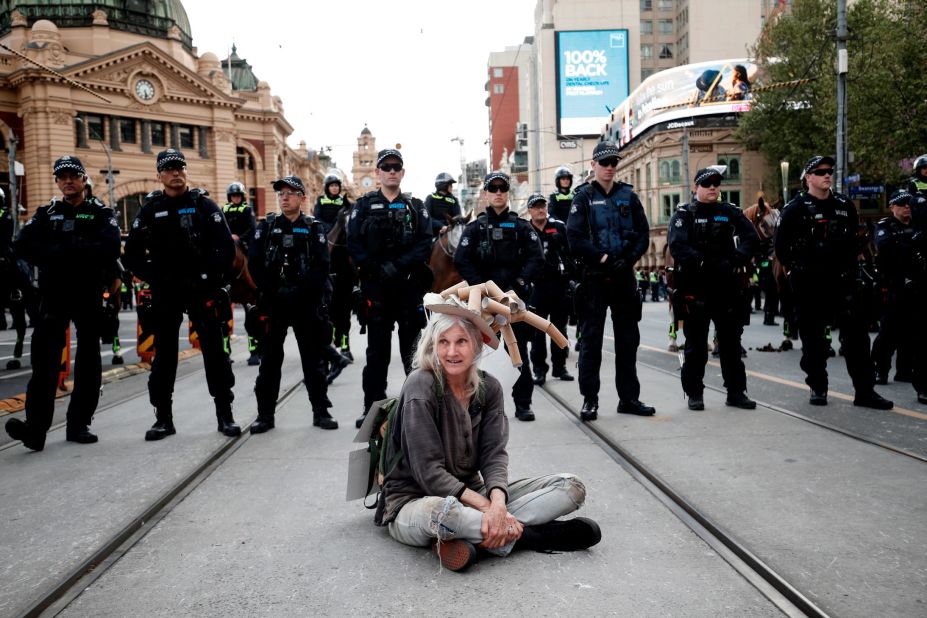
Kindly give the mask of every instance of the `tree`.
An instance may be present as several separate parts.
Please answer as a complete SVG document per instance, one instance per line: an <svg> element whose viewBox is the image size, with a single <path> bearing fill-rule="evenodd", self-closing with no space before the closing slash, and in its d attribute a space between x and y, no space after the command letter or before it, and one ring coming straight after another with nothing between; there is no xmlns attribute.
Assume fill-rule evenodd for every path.
<svg viewBox="0 0 927 618"><path fill-rule="evenodd" d="M927 49L922 30L927 16L927 0L858 0L850 4L847 15L850 37L848 42L847 129L848 148L856 155L849 171L859 173L866 182L896 184L910 175L912 159L927 149ZM772 163L782 160L803 164L812 154L834 153L836 140L836 96L835 53L836 0L794 0L791 15L782 17L761 37L753 51L758 64L767 75L766 84L803 79L813 80L800 86L755 92L752 110L740 117L739 136L748 147L760 149Z"/></svg>

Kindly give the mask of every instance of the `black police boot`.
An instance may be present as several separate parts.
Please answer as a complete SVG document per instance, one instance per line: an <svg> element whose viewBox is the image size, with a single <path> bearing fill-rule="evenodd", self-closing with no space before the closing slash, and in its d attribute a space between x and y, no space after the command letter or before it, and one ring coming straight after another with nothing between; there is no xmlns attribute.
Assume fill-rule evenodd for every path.
<svg viewBox="0 0 927 618"><path fill-rule="evenodd" d="M98 442L98 436L89 431L89 427L85 426L69 427L66 428L66 440L70 442L74 442L82 444L89 444Z"/></svg>
<svg viewBox="0 0 927 618"><path fill-rule="evenodd" d="M515 415L516 419L526 422L535 421L535 416L533 412L530 408L530 404L526 405L516 404L516 410Z"/></svg>
<svg viewBox="0 0 927 618"><path fill-rule="evenodd" d="M356 419L355 424L356 428L360 429L364 422L366 418L367 414L367 410L365 409L361 416L360 416Z"/></svg>
<svg viewBox="0 0 927 618"><path fill-rule="evenodd" d="M114 354L112 360L112 364L115 365L122 365L124 364L124 360L122 356L117 354Z"/></svg>
<svg viewBox="0 0 927 618"><path fill-rule="evenodd" d="M896 371L893 380L896 382L900 382L909 383L913 381L913 371Z"/></svg>
<svg viewBox="0 0 927 618"><path fill-rule="evenodd" d="M556 520L544 524L524 526L523 535L515 542L515 549L542 551L558 551L567 552L588 549L601 541L601 531L597 523L590 519L582 517L577 517L564 521Z"/></svg>
<svg viewBox="0 0 927 618"><path fill-rule="evenodd" d="M597 420L598 400L591 398L585 398L580 415L581 421L592 421Z"/></svg>
<svg viewBox="0 0 927 618"><path fill-rule="evenodd" d="M809 403L816 406L822 406L827 405L827 390L816 390L812 388Z"/></svg>
<svg viewBox="0 0 927 618"><path fill-rule="evenodd" d="M246 363L250 366L256 366L260 365L261 361L261 356L256 352L251 352L251 353Z"/></svg>
<svg viewBox="0 0 927 618"><path fill-rule="evenodd" d="M918 403L925 404L927 404L927 392L918 392L917 395L917 399Z"/></svg>
<svg viewBox="0 0 927 618"><path fill-rule="evenodd" d="M865 407L882 410L888 410L893 408L893 402L884 398L873 390L867 393L857 393L854 399L853 404L857 406Z"/></svg>
<svg viewBox="0 0 927 618"><path fill-rule="evenodd" d="M554 369L552 373L552 378L558 379L562 381L574 381L574 376L570 374L566 368L564 367L558 369Z"/></svg>
<svg viewBox="0 0 927 618"><path fill-rule="evenodd" d="M701 411L705 409L703 394L697 394L689 395L687 404L689 410L697 411Z"/></svg>
<svg viewBox="0 0 927 618"><path fill-rule="evenodd" d="M340 354L338 360L333 360L331 364L331 368L326 377L326 383L330 386L333 382L351 362L347 358Z"/></svg>
<svg viewBox="0 0 927 618"><path fill-rule="evenodd" d="M748 398L744 392L740 391L735 392L729 391L725 402L727 406L735 407L743 409L756 409L756 402Z"/></svg>
<svg viewBox="0 0 927 618"><path fill-rule="evenodd" d="M43 451L45 442L45 436L37 437L33 435L27 423L19 419L14 418L7 421L5 427L7 434L14 440L22 441L23 445L33 451Z"/></svg>
<svg viewBox="0 0 927 618"><path fill-rule="evenodd" d="M231 402L216 403L217 430L228 437L236 437L241 435L241 429L239 425L235 423L232 412Z"/></svg>
<svg viewBox="0 0 927 618"><path fill-rule="evenodd" d="M346 347L341 349L341 355L348 359L349 363L353 363L354 362L354 358L352 353L349 347Z"/></svg>
<svg viewBox="0 0 927 618"><path fill-rule="evenodd" d="M176 431L172 421L172 411L170 407L167 408L160 408L156 410L156 423L145 433L145 441L157 441L171 435L175 435Z"/></svg>
<svg viewBox="0 0 927 618"><path fill-rule="evenodd" d="M21 369L21 364L20 360L16 359L10 359L6 364L6 369L8 370Z"/></svg>
<svg viewBox="0 0 927 618"><path fill-rule="evenodd" d="M257 418L251 425L250 428L250 434L258 434L267 432L275 427L275 423L273 414L259 414Z"/></svg>
<svg viewBox="0 0 927 618"><path fill-rule="evenodd" d="M875 374L875 385L888 385L888 372L876 371Z"/></svg>
<svg viewBox="0 0 927 618"><path fill-rule="evenodd" d="M775 321L774 317L768 315L768 316L764 318L763 325L773 326L777 326L780 324L779 323Z"/></svg>
<svg viewBox="0 0 927 618"><path fill-rule="evenodd" d="M631 400L627 401L620 401L617 408L617 412L623 414L631 414L643 416L651 416L655 414L655 408L644 403L638 400Z"/></svg>
<svg viewBox="0 0 927 618"><path fill-rule="evenodd" d="M534 385L538 386L542 386L546 381L546 374L542 373L535 373L534 379L533 381Z"/></svg>
<svg viewBox="0 0 927 618"><path fill-rule="evenodd" d="M313 426L320 427L321 429L330 430L338 429L338 422L331 416L326 407L313 407Z"/></svg>

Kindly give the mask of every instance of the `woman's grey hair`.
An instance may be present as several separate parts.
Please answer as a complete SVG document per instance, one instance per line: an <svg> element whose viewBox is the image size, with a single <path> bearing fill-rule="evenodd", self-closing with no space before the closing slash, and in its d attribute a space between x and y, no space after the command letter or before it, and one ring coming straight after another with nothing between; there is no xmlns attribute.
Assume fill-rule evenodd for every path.
<svg viewBox="0 0 927 618"><path fill-rule="evenodd" d="M455 326L461 326L470 340L474 350L474 359L466 378L466 395L472 398L477 392L480 383L477 360L483 349L483 339L482 334L472 322L463 317L434 312L422 332L414 354L413 363L413 368L419 368L431 372L439 384L443 388L445 384L445 376L437 352L437 341L446 331Z"/></svg>

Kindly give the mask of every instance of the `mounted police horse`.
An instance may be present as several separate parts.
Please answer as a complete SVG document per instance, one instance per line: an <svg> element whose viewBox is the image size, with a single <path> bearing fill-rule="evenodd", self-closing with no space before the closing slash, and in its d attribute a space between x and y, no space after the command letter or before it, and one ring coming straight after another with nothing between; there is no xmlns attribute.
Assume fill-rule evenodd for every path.
<svg viewBox="0 0 927 618"><path fill-rule="evenodd" d="M434 275L434 280L431 288L431 292L440 292L463 280L454 265L454 255L458 246L467 222L463 217L455 217L448 220L448 227L433 243L431 255L428 264Z"/></svg>

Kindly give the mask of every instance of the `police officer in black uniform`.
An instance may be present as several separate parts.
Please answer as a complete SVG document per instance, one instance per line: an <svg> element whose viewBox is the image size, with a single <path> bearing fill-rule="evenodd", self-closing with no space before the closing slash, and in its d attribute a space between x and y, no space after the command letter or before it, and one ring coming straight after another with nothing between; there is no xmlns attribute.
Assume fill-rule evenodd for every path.
<svg viewBox="0 0 927 618"><path fill-rule="evenodd" d="M324 228L318 220L301 212L305 197L305 186L298 176L287 176L272 183L280 205L280 213L270 213L256 231L249 255L250 270L257 284L262 308L269 317L269 329L264 348L264 354L255 386L259 417L251 426L251 434L262 433L273 428L276 402L279 394L285 340L289 328L293 329L298 346L303 373L313 411L313 425L325 429L338 429L338 422L328 413L327 386L320 365L322 350L331 344L332 333L327 313L331 290L328 278L330 260Z"/></svg>
<svg viewBox="0 0 927 618"><path fill-rule="evenodd" d="M556 190L550 194L548 206L552 217L565 223L568 219L574 196L572 188L573 182L573 177L571 169L567 166L560 166L555 171L554 178Z"/></svg>
<svg viewBox="0 0 927 618"><path fill-rule="evenodd" d="M485 176L483 188L489 194L489 207L464 229L454 260L458 272L469 284L474 285L491 280L504 291L513 290L523 300L530 302L534 282L541 273L543 267L538 236L531 224L509 209L510 176L500 171L494 171ZM533 338L533 329L526 323L518 322L512 325L523 364L512 390L516 418L523 421L532 421L536 418L531 408L534 384L529 359L528 344Z"/></svg>
<svg viewBox="0 0 927 618"><path fill-rule="evenodd" d="M351 314L353 306L353 292L357 281L356 270L351 262L347 244L347 221L353 206L352 202L342 195L342 180L337 174L327 174L323 180L323 194L317 198L312 214L321 224L328 239L331 263L330 268L332 284L332 298L329 311L334 333L334 344L344 358L329 354L331 365L326 382L331 383L349 363L353 362L353 355L350 349ZM332 231L336 226L341 228L336 237L331 238Z"/></svg>
<svg viewBox="0 0 927 618"><path fill-rule="evenodd" d="M16 338L13 351L13 358L7 361L6 369L20 369L24 341L27 325L25 308L26 304L26 294L31 293L31 286L27 272L28 266L22 263L13 252L13 222L10 210L7 206L5 193L0 188L0 302L0 312L4 311L2 305L9 307Z"/></svg>
<svg viewBox="0 0 927 618"><path fill-rule="evenodd" d="M757 404L746 396L746 372L741 356L741 338L743 330L742 298L752 257L759 251L759 238L754 227L738 207L730 203L718 201L722 176L716 169L704 168L695 174L695 198L691 203L680 205L669 223L668 245L675 264L676 290L673 309L684 312L685 357L682 369L682 384L690 410L704 410L704 374L708 356L706 344L710 323L714 321L724 383L727 393L726 405L747 409L754 409Z"/></svg>
<svg viewBox="0 0 927 618"><path fill-rule="evenodd" d="M533 193L528 197L527 207L531 222L539 238L544 267L536 279L529 303L538 315L549 320L560 332L565 333L571 304L569 300L569 285L573 267L568 248L565 222L549 216L547 201L541 193ZM547 334L535 329L532 340L531 357L534 373L534 384L541 385L546 381L547 366ZM573 381L574 377L566 369L568 351L550 342L553 378L565 381Z"/></svg>
<svg viewBox="0 0 927 618"><path fill-rule="evenodd" d="M97 442L97 436L88 430L99 400L102 376L100 344L102 318L100 296L108 271L120 253L120 231L113 211L94 198L86 199L84 193L86 174L83 165L75 156L63 156L55 162L53 170L62 198L54 198L49 205L41 207L22 229L14 245L16 254L39 269L41 304L32 339L32 376L27 387L25 411L26 421L10 418L5 428L13 439L22 440L26 447L36 451L43 450L47 432L52 422L61 354L71 320L77 328L77 349L74 371L74 385L67 411L66 440L84 444Z"/></svg>
<svg viewBox="0 0 927 618"><path fill-rule="evenodd" d="M640 340L638 323L641 318L641 300L633 267L649 246L649 226L641 202L630 185L614 179L619 158L618 148L611 142L599 142L593 152L593 180L577 187L567 224L569 246L574 257L580 261L584 272L580 290L585 311L581 328L579 364L579 386L584 397L581 418L587 421L597 419L600 370L606 310L611 310L615 342L615 381L619 398L617 412L645 416L654 415L655 409L639 400L640 386L636 370L636 355Z"/></svg>
<svg viewBox="0 0 927 618"><path fill-rule="evenodd" d="M427 264L432 239L430 217L421 201L401 192L400 185L404 174L402 154L396 149L385 149L378 152L376 164L380 189L366 193L355 204L348 223L348 246L353 262L359 271L360 285L367 311L368 345L363 373L364 411L355 423L359 428L372 403L386 397L387 381L393 325L398 324L400 354L406 374L411 370L413 348L426 321L422 301L423 294L430 288L432 276Z"/></svg>
<svg viewBox="0 0 927 618"><path fill-rule="evenodd" d="M434 239L446 231L451 219L461 216L461 208L456 198L453 194L453 186L456 181L448 172L442 172L435 178L435 192L425 198L424 205L430 216L433 236Z"/></svg>
<svg viewBox="0 0 927 618"><path fill-rule="evenodd" d="M854 205L848 198L831 190L835 161L832 157L816 155L806 163L801 177L806 188L788 203L782 212L774 241L776 254L786 270L795 301L795 308L802 345L801 367L806 373L806 382L811 389L810 404L826 406L828 385L826 363L829 356L826 329L831 324L839 329L845 358L855 391L854 405L889 410L894 404L875 392L873 367L870 356L867 320L861 311L853 311L860 245L857 233L858 215Z"/></svg>
<svg viewBox="0 0 927 618"><path fill-rule="evenodd" d="M157 154L157 172L164 189L150 192L132 225L125 247L124 263L136 276L150 284L152 299L151 313L154 326L155 353L148 385L150 401L155 408L156 422L146 433L145 440L159 440L176 433L172 411L172 396L178 360L178 336L183 314L187 313L199 336L209 392L215 401L218 431L229 437L240 435L240 428L234 421L232 411L234 376L224 348L221 322L229 296L225 288L234 257L234 241L221 209L202 189L190 189L187 184L186 161L183 153L175 149L168 149Z"/></svg>
<svg viewBox="0 0 927 618"><path fill-rule="evenodd" d="M893 356L897 349L896 380L900 377L911 377L913 365L918 364L917 357L923 358L923 354L915 354L914 341L911 335L919 329L917 311L922 294L923 282L917 267L918 262L915 249L911 204L913 197L907 190L897 190L890 196L889 203L892 215L882 219L876 224L874 238L877 251L876 262L880 278L887 289L887 295L880 321L880 330L873 343L872 356L876 374L876 384L882 385L887 384ZM922 403L927 403L927 391L917 394Z"/></svg>

